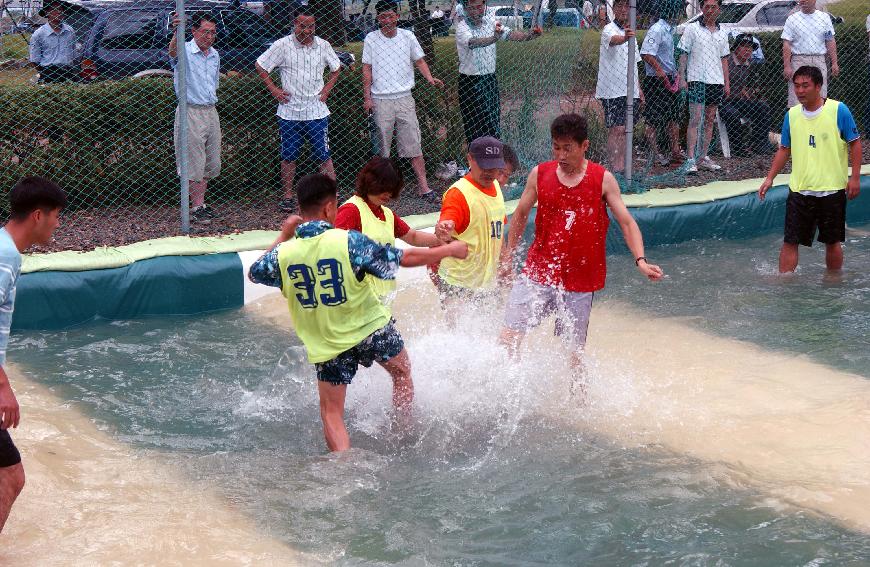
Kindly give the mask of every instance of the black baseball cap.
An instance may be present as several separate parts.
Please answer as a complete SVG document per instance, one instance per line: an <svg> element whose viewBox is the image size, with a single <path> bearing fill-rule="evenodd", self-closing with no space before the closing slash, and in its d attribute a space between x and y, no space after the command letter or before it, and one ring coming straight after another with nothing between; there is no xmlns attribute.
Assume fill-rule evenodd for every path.
<svg viewBox="0 0 870 567"><path fill-rule="evenodd" d="M750 34L746 33L741 33L735 37L732 49L736 49L742 45L747 45L755 49L756 47L756 40L754 36Z"/></svg>
<svg viewBox="0 0 870 567"><path fill-rule="evenodd" d="M480 168L484 169L503 169L505 165L502 142L491 136L485 136L474 139L469 146L469 153Z"/></svg>

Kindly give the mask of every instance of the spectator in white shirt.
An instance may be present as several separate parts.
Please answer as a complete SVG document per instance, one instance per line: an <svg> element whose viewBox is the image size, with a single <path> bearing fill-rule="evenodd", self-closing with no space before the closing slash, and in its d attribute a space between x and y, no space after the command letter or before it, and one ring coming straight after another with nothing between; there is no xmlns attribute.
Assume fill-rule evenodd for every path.
<svg viewBox="0 0 870 567"><path fill-rule="evenodd" d="M792 78L795 69L805 65L815 66L822 72L823 82L821 94L823 98L827 98L828 77L826 55L831 59L831 76L835 77L840 74L834 28L829 14L816 9L816 0L799 0L800 10L790 15L785 22L781 37L783 41L783 74L789 86L788 104L790 108L798 103Z"/></svg>
<svg viewBox="0 0 870 567"><path fill-rule="evenodd" d="M678 46L682 53L679 60L680 87L687 90L690 114L690 121L687 130L687 151L686 174L697 173L699 167L713 171L722 169L707 154L712 138L712 132L718 108L724 97L729 96L730 90L727 58L730 53L727 34L719 28L717 20L721 12L721 0L705 0L701 6L703 17L696 22L687 25ZM699 132L703 116L703 133ZM702 142L698 148L699 138Z"/></svg>
<svg viewBox="0 0 870 567"><path fill-rule="evenodd" d="M279 103L277 111L281 141L281 179L284 193L278 209L289 213L297 209L293 196L293 187L296 171L296 161L305 142L309 143L313 157L320 163L320 172L335 180L334 164L330 154L328 131L330 112L326 104L330 94L339 77L340 61L330 44L323 39L315 36L316 17L301 9L295 17L293 34L277 40L256 60L256 69L272 95ZM281 83L280 89L273 81L269 74L276 68L280 69ZM324 85L324 72L328 67L330 72L328 80Z"/></svg>
<svg viewBox="0 0 870 567"><path fill-rule="evenodd" d="M459 61L458 98L467 143L484 136L491 136L500 139L500 100L499 89L496 77L496 44L499 40L526 41L539 36L536 30L527 33L504 28L486 8L486 0L468 0L465 18L457 24L455 35Z"/></svg>
<svg viewBox="0 0 870 567"><path fill-rule="evenodd" d="M443 88L443 81L432 76L417 38L410 31L398 28L398 4L393 0L378 0L376 7L377 19L380 29L371 32L365 37L363 49L363 82L365 110L373 113L381 135L382 157L389 157L394 130L396 132L398 155L409 159L417 178L419 197L431 203L439 203L440 199L430 189L426 178L425 163L422 153L420 129L411 92L414 85L414 65L431 85Z"/></svg>
<svg viewBox="0 0 870 567"><path fill-rule="evenodd" d="M634 67L642 61L635 35L635 31L627 27L628 11L628 0L615 0L613 4L614 21L606 25L601 33L597 82L595 95L601 102L604 110L605 124L608 130L607 152L610 163L609 169L614 173L622 173L625 168L625 129L627 110L627 79L629 41L634 43ZM635 71L634 98L634 108L638 109L643 98L638 79L638 73Z"/></svg>

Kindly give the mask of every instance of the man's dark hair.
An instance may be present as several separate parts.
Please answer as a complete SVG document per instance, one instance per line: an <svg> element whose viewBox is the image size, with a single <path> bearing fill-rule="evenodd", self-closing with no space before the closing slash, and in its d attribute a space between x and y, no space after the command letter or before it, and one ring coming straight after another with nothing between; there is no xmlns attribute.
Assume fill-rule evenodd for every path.
<svg viewBox="0 0 870 567"><path fill-rule="evenodd" d="M792 78L792 83L799 77L804 77L808 78L817 86L822 86L824 81L822 73L816 66L806 65L798 68L795 72Z"/></svg>
<svg viewBox="0 0 870 567"><path fill-rule="evenodd" d="M191 23L192 29L199 29L203 22L209 22L213 24L217 25L216 19L211 13L204 11L200 11L193 14L191 18Z"/></svg>
<svg viewBox="0 0 870 567"><path fill-rule="evenodd" d="M586 119L578 114L572 113L567 114L563 114L554 119L551 125L551 137L553 140L560 139L571 139L582 145L588 138L588 127Z"/></svg>
<svg viewBox="0 0 870 567"><path fill-rule="evenodd" d="M375 10L377 14L388 11L399 12L398 2L394 0L378 0L376 4Z"/></svg>
<svg viewBox="0 0 870 567"><path fill-rule="evenodd" d="M519 170L520 166L517 154L511 146L507 144L503 144L502 155L506 165L511 167L513 173Z"/></svg>
<svg viewBox="0 0 870 567"><path fill-rule="evenodd" d="M682 14L684 4L676 0L660 0L657 6L657 12L660 19L670 20Z"/></svg>
<svg viewBox="0 0 870 567"><path fill-rule="evenodd" d="M622 3L626 3L629 1L627 0L613 0L612 5L614 7L618 4Z"/></svg>
<svg viewBox="0 0 870 567"><path fill-rule="evenodd" d="M65 208L68 203L67 195L56 183L41 177L32 176L21 179L12 189L9 196L10 206L10 219L17 220L22 220L29 216L33 211L39 209L45 211Z"/></svg>
<svg viewBox="0 0 870 567"><path fill-rule="evenodd" d="M300 17L309 17L316 18L315 14L308 7L304 5L299 5L295 10L293 20L295 20Z"/></svg>
<svg viewBox="0 0 870 567"><path fill-rule="evenodd" d="M404 184L402 172L392 159L377 156L371 158L357 174L355 194L364 199L371 194L380 194L389 192L394 200L398 198Z"/></svg>
<svg viewBox="0 0 870 567"><path fill-rule="evenodd" d="M335 181L326 175L318 173L305 176L297 183L297 193L300 211L304 213L313 212L328 201L337 199L337 185Z"/></svg>

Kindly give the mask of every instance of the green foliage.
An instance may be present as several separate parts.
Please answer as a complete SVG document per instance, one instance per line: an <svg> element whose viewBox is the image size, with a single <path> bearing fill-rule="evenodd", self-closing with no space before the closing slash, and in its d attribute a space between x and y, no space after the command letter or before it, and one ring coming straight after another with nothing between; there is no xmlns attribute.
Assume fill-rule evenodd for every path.
<svg viewBox="0 0 870 567"><path fill-rule="evenodd" d="M25 59L28 55L28 46L29 34L9 34L0 36L0 60L5 59Z"/></svg>

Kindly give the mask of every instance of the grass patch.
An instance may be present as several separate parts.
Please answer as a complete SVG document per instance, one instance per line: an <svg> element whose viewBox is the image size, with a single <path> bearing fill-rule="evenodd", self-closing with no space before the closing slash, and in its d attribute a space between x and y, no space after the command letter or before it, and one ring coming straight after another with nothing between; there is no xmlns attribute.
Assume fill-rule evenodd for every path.
<svg viewBox="0 0 870 567"><path fill-rule="evenodd" d="M838 0L827 5L827 9L831 14L842 17L845 23L851 25L859 25L864 26L866 21L868 7L867 0Z"/></svg>
<svg viewBox="0 0 870 567"><path fill-rule="evenodd" d="M29 34L11 34L0 37L0 59L18 59L27 58L29 53L28 41L29 41Z"/></svg>

